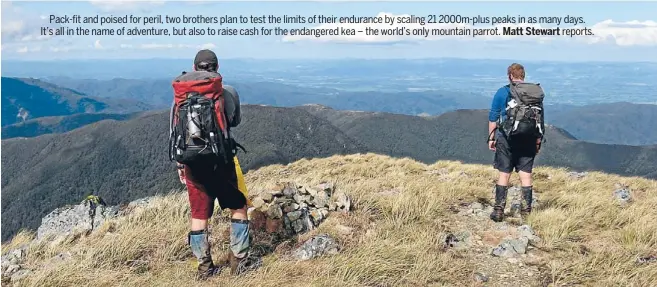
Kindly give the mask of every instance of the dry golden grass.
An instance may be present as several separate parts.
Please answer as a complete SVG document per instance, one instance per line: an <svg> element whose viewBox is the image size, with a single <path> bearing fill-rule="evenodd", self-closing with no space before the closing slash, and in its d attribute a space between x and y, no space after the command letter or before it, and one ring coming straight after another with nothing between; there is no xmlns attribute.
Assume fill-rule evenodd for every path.
<svg viewBox="0 0 657 287"><path fill-rule="evenodd" d="M302 236L302 240L318 233L328 233L337 238L343 249L340 254L298 263L281 254L268 255L259 270L240 277L231 277L225 272L203 284L210 286L385 286L476 286L471 276L477 271L472 251L443 250L439 235L447 229L451 229L456 215L448 207L477 200L492 200L492 190L496 173L491 167L446 161L425 165L409 159L395 159L379 155L367 154L298 161L289 165L276 165L249 172L245 177L252 195L279 182L292 181L308 186L330 181L353 198L355 209L349 214L331 214L319 229ZM542 239L536 250L542 254L540 278L553 286L572 285L597 286L657 286L657 263L635 264L637 257L657 251L657 181L594 173L578 180L569 178L565 169L537 167L534 187L541 204L527 221ZM195 272L191 252L186 244L189 213L186 194L176 193L160 197L145 207L131 212L129 216L110 221L100 231L88 236L74 236L52 243L33 244L29 249L25 267L37 270L19 284L24 286L191 286ZM227 250L223 233L229 227L224 218L218 217L212 221L212 238L215 258ZM615 182L630 186L634 202L625 207L618 206L612 195ZM29 240L32 234L22 233L1 249L3 253ZM492 274L489 286L506 286L506 282ZM338 224L354 228L354 234L339 233ZM70 254L70 259L60 260L52 258L61 253ZM525 286L539 285L538 281L527 281Z"/></svg>

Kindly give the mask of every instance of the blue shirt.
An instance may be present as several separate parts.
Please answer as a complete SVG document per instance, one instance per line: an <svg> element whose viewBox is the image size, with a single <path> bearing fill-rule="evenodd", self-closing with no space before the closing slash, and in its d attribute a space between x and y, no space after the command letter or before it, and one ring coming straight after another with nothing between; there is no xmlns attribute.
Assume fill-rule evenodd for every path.
<svg viewBox="0 0 657 287"><path fill-rule="evenodd" d="M510 93L508 84L497 90L493 98L490 111L489 112L489 122L495 122L499 119L504 120L506 116L506 109L507 103L509 99L508 98Z"/></svg>

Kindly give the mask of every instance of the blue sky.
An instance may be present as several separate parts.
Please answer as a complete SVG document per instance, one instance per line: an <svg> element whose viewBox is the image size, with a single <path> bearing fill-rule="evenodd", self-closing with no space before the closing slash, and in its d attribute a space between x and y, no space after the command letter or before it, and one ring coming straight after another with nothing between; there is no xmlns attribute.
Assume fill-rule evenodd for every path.
<svg viewBox="0 0 657 287"><path fill-rule="evenodd" d="M657 2L470 2L359 2L355 3L335 2L162 2L142 2L88 1L66 2L2 2L2 59L46 60L92 58L187 58L200 48L211 48L224 58L415 58L438 57L479 58L512 58L533 60L584 61L657 61ZM394 39L389 37L367 38L360 37L342 38L321 37L319 42L316 38L284 38L280 36L166 36L157 37L135 36L71 36L39 37L39 28L43 26L56 27L57 24L48 23L49 14L62 15L100 16L133 14L137 16L156 15L186 16L291 15L311 16L316 14L342 16L375 16L382 12L398 15L405 14L424 16L431 14L455 14L471 16L567 16L583 17L586 23L578 26L592 28L596 36L591 38L580 37L573 39L567 37L538 39L529 37L482 37L462 39L455 37L445 37L434 41L408 37ZM162 28L188 26L183 24L163 24ZM308 24L304 25L285 25L284 28L318 26ZM260 25L233 25L234 28L247 28ZM128 28L149 26L127 24ZM476 28L490 28L490 25L477 25ZM276 25L266 24L270 28ZM209 25L198 25L204 28Z"/></svg>

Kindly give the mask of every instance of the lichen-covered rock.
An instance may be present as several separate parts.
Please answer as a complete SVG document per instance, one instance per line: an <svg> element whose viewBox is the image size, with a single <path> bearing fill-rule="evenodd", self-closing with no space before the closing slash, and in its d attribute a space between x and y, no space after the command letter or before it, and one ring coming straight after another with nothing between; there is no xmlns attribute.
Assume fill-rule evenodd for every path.
<svg viewBox="0 0 657 287"><path fill-rule="evenodd" d="M319 191L314 195L312 200L312 204L316 207L320 208L321 207L328 207L329 201L329 197L326 191Z"/></svg>
<svg viewBox="0 0 657 287"><path fill-rule="evenodd" d="M629 189L629 187L618 184L617 183L616 188L616 189L613 194L618 203L622 205L629 203L632 200L631 196L631 192Z"/></svg>
<svg viewBox="0 0 657 287"><path fill-rule="evenodd" d="M261 208L266 203L265 200L260 197L255 197L252 201L251 199L252 206L257 209L257 208Z"/></svg>
<svg viewBox="0 0 657 287"><path fill-rule="evenodd" d="M298 248L293 251L292 254L293 257L299 260L308 260L322 256L327 255L337 254L339 251L339 246L332 237L326 234L322 234L313 237L305 242Z"/></svg>
<svg viewBox="0 0 657 287"><path fill-rule="evenodd" d="M492 250L491 253L493 256L504 257L514 257L526 253L527 248L529 241L529 239L525 237L514 239L506 239L499 245Z"/></svg>
<svg viewBox="0 0 657 287"><path fill-rule="evenodd" d="M105 221L118 215L119 208L116 206L108 206L96 203L91 200L83 200L80 204L58 208L53 211L42 219L42 223L37 230L37 239L43 238L51 234L58 236L65 235L78 231L93 231L102 225Z"/></svg>
<svg viewBox="0 0 657 287"><path fill-rule="evenodd" d="M274 219L279 219L283 217L283 213L281 208L280 206L276 204L272 204L271 206L270 204L267 210L267 216Z"/></svg>
<svg viewBox="0 0 657 287"><path fill-rule="evenodd" d="M517 232L518 232L520 237L523 237L528 239L530 243L535 244L541 241L541 239L537 236L536 235L534 231L530 226L526 225L523 225L517 228Z"/></svg>

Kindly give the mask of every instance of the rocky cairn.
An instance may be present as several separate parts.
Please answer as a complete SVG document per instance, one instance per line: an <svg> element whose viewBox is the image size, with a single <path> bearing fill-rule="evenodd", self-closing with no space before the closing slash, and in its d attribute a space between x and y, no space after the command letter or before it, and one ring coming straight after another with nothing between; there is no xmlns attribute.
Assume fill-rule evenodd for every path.
<svg viewBox="0 0 657 287"><path fill-rule="evenodd" d="M262 191L251 200L252 206L249 210L250 218L258 225L263 225L268 233L283 233L287 235L291 235L303 233L314 229L329 216L329 212L333 211L340 212L348 212L351 208L351 201L345 193L335 190L333 184L329 183L324 183L314 187L309 187L296 184L291 183L283 183L270 190L266 190Z"/></svg>

